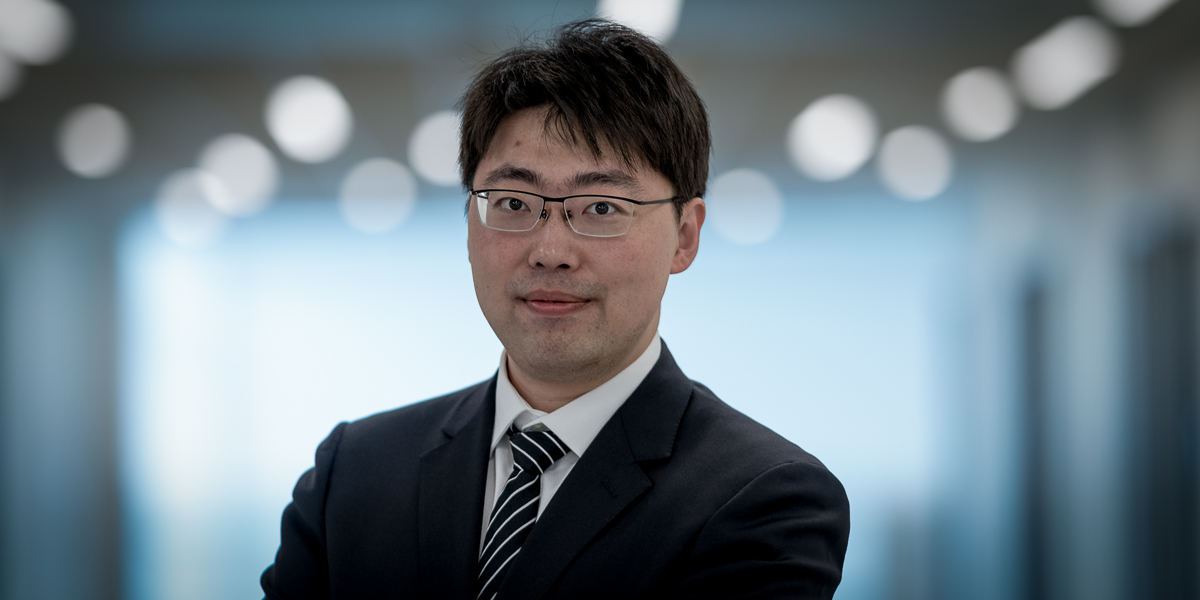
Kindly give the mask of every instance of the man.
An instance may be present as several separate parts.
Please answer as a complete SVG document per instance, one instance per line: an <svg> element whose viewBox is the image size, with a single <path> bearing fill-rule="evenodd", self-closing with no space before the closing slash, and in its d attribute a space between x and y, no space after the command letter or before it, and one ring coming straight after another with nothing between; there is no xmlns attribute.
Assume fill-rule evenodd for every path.
<svg viewBox="0 0 1200 600"><path fill-rule="evenodd" d="M660 304L669 276L686 270L697 254L705 212L703 197L710 146L706 113L694 89L662 49L642 35L603 20L568 24L547 44L510 50L479 73L464 97L460 160L468 201L468 249L479 306L505 348L496 376L472 388L337 427L317 450L315 467L302 477L283 516L281 547L261 581L268 598L734 598L830 598L839 581L849 528L849 507L841 485L814 457L719 401L707 388L684 377L657 334Z"/></svg>

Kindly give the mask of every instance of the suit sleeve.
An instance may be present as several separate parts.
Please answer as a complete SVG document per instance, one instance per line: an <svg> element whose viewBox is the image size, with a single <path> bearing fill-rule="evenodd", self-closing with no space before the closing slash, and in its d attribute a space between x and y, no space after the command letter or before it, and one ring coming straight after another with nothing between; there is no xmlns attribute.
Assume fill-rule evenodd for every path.
<svg viewBox="0 0 1200 600"><path fill-rule="evenodd" d="M315 458L315 466L302 475L294 489L292 502L283 511L281 530L281 543L273 564L265 570L260 581L267 600L329 599L329 578L326 552L325 503L334 460L346 423L340 423L318 447Z"/></svg>
<svg viewBox="0 0 1200 600"><path fill-rule="evenodd" d="M676 598L830 599L840 581L849 531L849 504L843 487L831 473L818 463L794 462L776 466L760 474L714 514L701 531L693 548L686 573L675 593Z"/></svg>

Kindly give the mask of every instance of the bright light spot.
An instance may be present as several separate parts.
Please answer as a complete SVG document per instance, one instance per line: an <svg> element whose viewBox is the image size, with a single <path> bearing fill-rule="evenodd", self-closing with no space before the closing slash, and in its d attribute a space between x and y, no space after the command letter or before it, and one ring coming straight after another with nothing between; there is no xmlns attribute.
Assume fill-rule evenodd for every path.
<svg viewBox="0 0 1200 600"><path fill-rule="evenodd" d="M18 63L10 59L0 51L0 100L4 100L13 94L19 87L23 78L22 66Z"/></svg>
<svg viewBox="0 0 1200 600"><path fill-rule="evenodd" d="M248 216L261 211L273 198L278 185L279 174L275 158L267 148L257 140L246 135L233 133L220 136L211 141L202 151L197 165L221 181L227 193L212 197L218 203L214 206L223 213L234 216Z"/></svg>
<svg viewBox="0 0 1200 600"><path fill-rule="evenodd" d="M83 177L100 178L111 174L121 167L128 156L131 144L131 134L129 126L122 114L109 106L97 104L88 104L77 107L66 115L60 126L58 137L58 149L60 157L67 169Z"/></svg>
<svg viewBox="0 0 1200 600"><path fill-rule="evenodd" d="M29 64L48 64L59 58L69 46L73 32L72 20L69 12L58 3L47 0L0 0L0 48L12 57Z"/></svg>
<svg viewBox="0 0 1200 600"><path fill-rule="evenodd" d="M397 227L409 216L415 203L417 192L416 179L405 166L392 160L383 158L373 158L360 163L351 170L342 182L339 200L341 212L348 223L357 229L369 233L384 233Z"/></svg>
<svg viewBox="0 0 1200 600"><path fill-rule="evenodd" d="M1018 50L1013 58L1012 71L1015 84L1021 95L1030 106L1044 110L1058 109L1066 106L1115 72L1120 57L1117 37L1097 19L1089 17L1073 17L1063 21L1044 34Z"/></svg>
<svg viewBox="0 0 1200 600"><path fill-rule="evenodd" d="M764 242L775 236L782 227L784 208L782 195L770 179L764 174L756 170L743 168L730 171L718 177L713 181L706 199L709 217L717 231L722 237L737 244L752 245Z"/></svg>
<svg viewBox="0 0 1200 600"><path fill-rule="evenodd" d="M788 134L787 147L791 159L800 170L811 178L821 181L832 181L844 178L854 173L869 159L875 147L877 135L876 120L869 106L854 96L840 94L822 97L808 105L791 123Z"/></svg>
<svg viewBox="0 0 1200 600"><path fill-rule="evenodd" d="M977 67L960 72L948 82L942 93L941 106L944 120L957 135L966 140L979 142L991 140L1002 136L1014 127L1019 113L1019 106L1016 98L1004 75L996 69L985 67Z"/></svg>
<svg viewBox="0 0 1200 600"><path fill-rule="evenodd" d="M266 123L268 131L282 150L290 157L300 162L315 163L323 162L332 158L342 151L348 142L353 128L353 119L350 107L338 89L326 80L311 76L297 76L282 82L272 91L266 107Z"/></svg>
<svg viewBox="0 0 1200 600"><path fill-rule="evenodd" d="M452 186L460 183L460 179L457 161L458 157L461 115L453 111L448 110L435 113L427 117L418 125L410 139L408 148L409 162L418 175L432 183L443 186Z"/></svg>
<svg viewBox="0 0 1200 600"><path fill-rule="evenodd" d="M199 247L216 239L225 229L228 220L214 207L228 201L220 197L228 194L221 181L211 174L199 169L184 169L171 174L160 188L155 208L157 220L167 238L180 245L190 247Z"/></svg>
<svg viewBox="0 0 1200 600"><path fill-rule="evenodd" d="M666 43L673 35L677 28L682 8L683 0L599 0L596 10L597 15L627 26L661 43Z"/></svg>
<svg viewBox="0 0 1200 600"><path fill-rule="evenodd" d="M902 199L915 201L926 200L941 194L949 184L953 169L953 158L949 147L939 134L929 128L921 126L907 126L894 130L886 135L881 143L878 161L879 173L886 187L894 194Z"/></svg>
<svg viewBox="0 0 1200 600"><path fill-rule="evenodd" d="M1094 7L1107 19L1116 25L1128 27L1143 25L1152 20L1168 7L1175 4L1176 0L1093 0Z"/></svg>

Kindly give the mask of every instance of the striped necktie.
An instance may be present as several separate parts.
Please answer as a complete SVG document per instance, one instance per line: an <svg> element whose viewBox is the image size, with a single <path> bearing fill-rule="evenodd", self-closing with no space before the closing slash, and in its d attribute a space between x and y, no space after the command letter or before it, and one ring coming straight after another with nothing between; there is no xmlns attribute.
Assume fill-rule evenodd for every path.
<svg viewBox="0 0 1200 600"><path fill-rule="evenodd" d="M514 467L492 511L479 561L477 600L490 600L494 598L507 570L520 548L537 518L540 493L540 475L568 452L566 444L550 431L518 431L515 426L508 431L514 462Z"/></svg>

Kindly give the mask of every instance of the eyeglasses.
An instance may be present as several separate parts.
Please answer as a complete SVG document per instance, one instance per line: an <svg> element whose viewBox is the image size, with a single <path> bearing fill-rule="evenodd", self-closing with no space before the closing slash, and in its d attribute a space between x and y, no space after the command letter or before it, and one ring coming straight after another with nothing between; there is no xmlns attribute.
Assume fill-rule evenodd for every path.
<svg viewBox="0 0 1200 600"><path fill-rule="evenodd" d="M471 190L469 194L475 198L479 217L482 224L489 228L503 231L520 232L533 229L540 219L549 219L549 213L545 205L552 202L562 203L565 215L571 228L581 235L599 237L615 237L627 233L631 226L635 206L660 204L673 202L677 198L649 201L638 201L620 197L601 195L579 195L556 198L515 190L490 189L486 190Z"/></svg>

